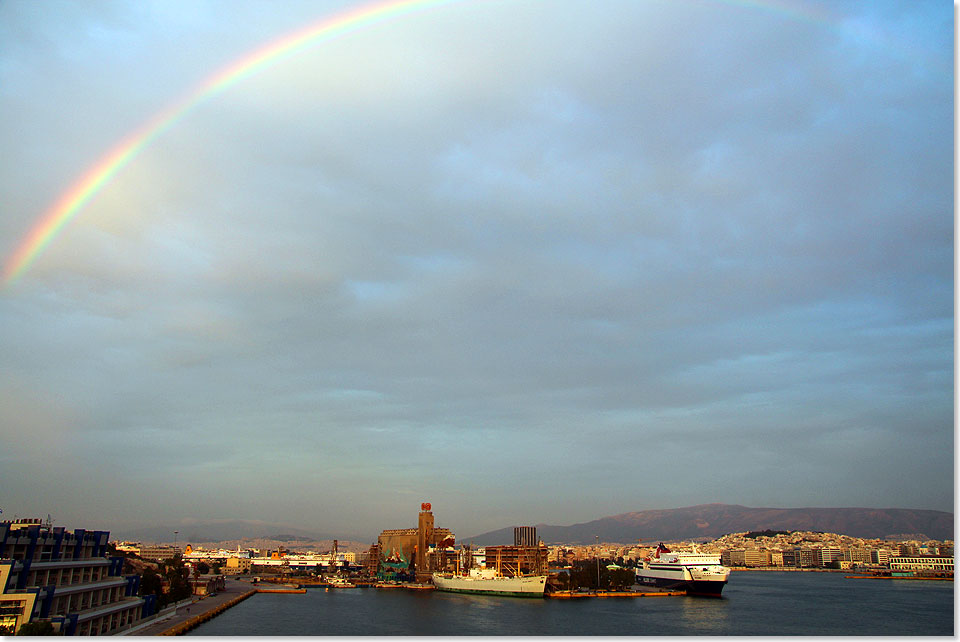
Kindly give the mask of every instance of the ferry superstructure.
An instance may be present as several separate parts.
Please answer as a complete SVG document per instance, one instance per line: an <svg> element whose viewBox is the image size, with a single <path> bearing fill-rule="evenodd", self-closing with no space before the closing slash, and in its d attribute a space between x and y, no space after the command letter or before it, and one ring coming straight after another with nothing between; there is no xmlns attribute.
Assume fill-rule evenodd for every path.
<svg viewBox="0 0 960 642"><path fill-rule="evenodd" d="M636 571L637 584L668 590L685 590L688 594L720 597L721 593L729 578L730 570L721 564L719 554L705 554L694 548L693 552L679 551L675 553L660 543L653 557L644 561Z"/></svg>

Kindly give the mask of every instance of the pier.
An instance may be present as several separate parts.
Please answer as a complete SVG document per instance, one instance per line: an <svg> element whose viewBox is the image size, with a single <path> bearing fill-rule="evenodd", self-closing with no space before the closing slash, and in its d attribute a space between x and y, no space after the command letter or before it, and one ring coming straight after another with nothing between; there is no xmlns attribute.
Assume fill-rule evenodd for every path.
<svg viewBox="0 0 960 642"><path fill-rule="evenodd" d="M179 635L186 632L255 594L257 590L248 583L227 579L225 589L215 594L179 606L170 614L141 626L125 631L123 635L149 636L160 635Z"/></svg>
<svg viewBox="0 0 960 642"><path fill-rule="evenodd" d="M566 591L555 591L553 592L545 593L544 597L548 599L573 599L596 598L634 598L657 597L685 596L688 594L684 591L670 591L650 592L628 591L592 591L588 592Z"/></svg>

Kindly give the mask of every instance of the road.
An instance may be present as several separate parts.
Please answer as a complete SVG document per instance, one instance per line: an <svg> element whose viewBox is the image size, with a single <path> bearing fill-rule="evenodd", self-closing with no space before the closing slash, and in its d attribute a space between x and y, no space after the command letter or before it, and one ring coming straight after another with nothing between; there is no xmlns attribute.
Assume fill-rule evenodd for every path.
<svg viewBox="0 0 960 642"><path fill-rule="evenodd" d="M250 583L227 578L225 582L225 589L215 594L181 606L176 610L175 614L169 615L162 620L155 621L144 627L131 630L124 634L139 636L149 636L158 635L192 618L212 610L256 588Z"/></svg>

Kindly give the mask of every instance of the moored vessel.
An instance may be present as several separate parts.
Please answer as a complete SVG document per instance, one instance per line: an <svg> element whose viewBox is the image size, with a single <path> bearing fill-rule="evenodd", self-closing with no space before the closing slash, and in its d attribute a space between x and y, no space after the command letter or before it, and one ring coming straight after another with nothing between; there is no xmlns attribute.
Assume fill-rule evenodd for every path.
<svg viewBox="0 0 960 642"><path fill-rule="evenodd" d="M509 577L498 574L496 569L487 568L471 569L469 575L459 575L451 573L434 573L432 577L433 583L438 590L453 592L521 597L543 597L546 585L546 575L521 576Z"/></svg>
<svg viewBox="0 0 960 642"><path fill-rule="evenodd" d="M643 561L636 571L637 584L668 590L684 590L690 595L698 595L719 597L729 578L730 570L721 564L719 554L704 554L695 548L692 552L679 551L675 553L660 543L652 557Z"/></svg>

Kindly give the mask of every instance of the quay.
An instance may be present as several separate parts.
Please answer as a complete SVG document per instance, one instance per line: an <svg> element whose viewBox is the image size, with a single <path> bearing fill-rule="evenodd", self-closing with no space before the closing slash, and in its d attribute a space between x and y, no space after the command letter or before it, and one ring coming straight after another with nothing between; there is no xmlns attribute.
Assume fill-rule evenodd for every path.
<svg viewBox="0 0 960 642"><path fill-rule="evenodd" d="M921 576L897 575L845 575L844 579L880 579L903 580L945 581L953 581L954 577Z"/></svg>
<svg viewBox="0 0 960 642"><path fill-rule="evenodd" d="M159 620L154 620L144 625L135 627L124 632L120 635L150 636L161 635L179 635L186 632L255 594L257 590L248 583L227 578L224 590L189 603L179 605L175 611Z"/></svg>
<svg viewBox="0 0 960 642"><path fill-rule="evenodd" d="M633 598L656 597L687 596L686 591L638 592L640 591L593 591L586 592L568 591L553 591L555 592L545 593L544 597L550 599L572 599L595 598Z"/></svg>
<svg viewBox="0 0 960 642"><path fill-rule="evenodd" d="M263 588L252 586L249 582L227 579L225 589L215 594L178 606L174 612L162 618L121 633L121 635L151 636L158 635L182 635L244 600L258 593L303 594L308 590L304 587L289 587ZM588 592L566 591L558 591L544 594L547 599L621 598L665 597L686 595L686 592L592 591ZM383 588L403 588L414 591L431 591L436 589L432 584L403 583L383 586ZM308 585L318 587L324 584L310 582Z"/></svg>

